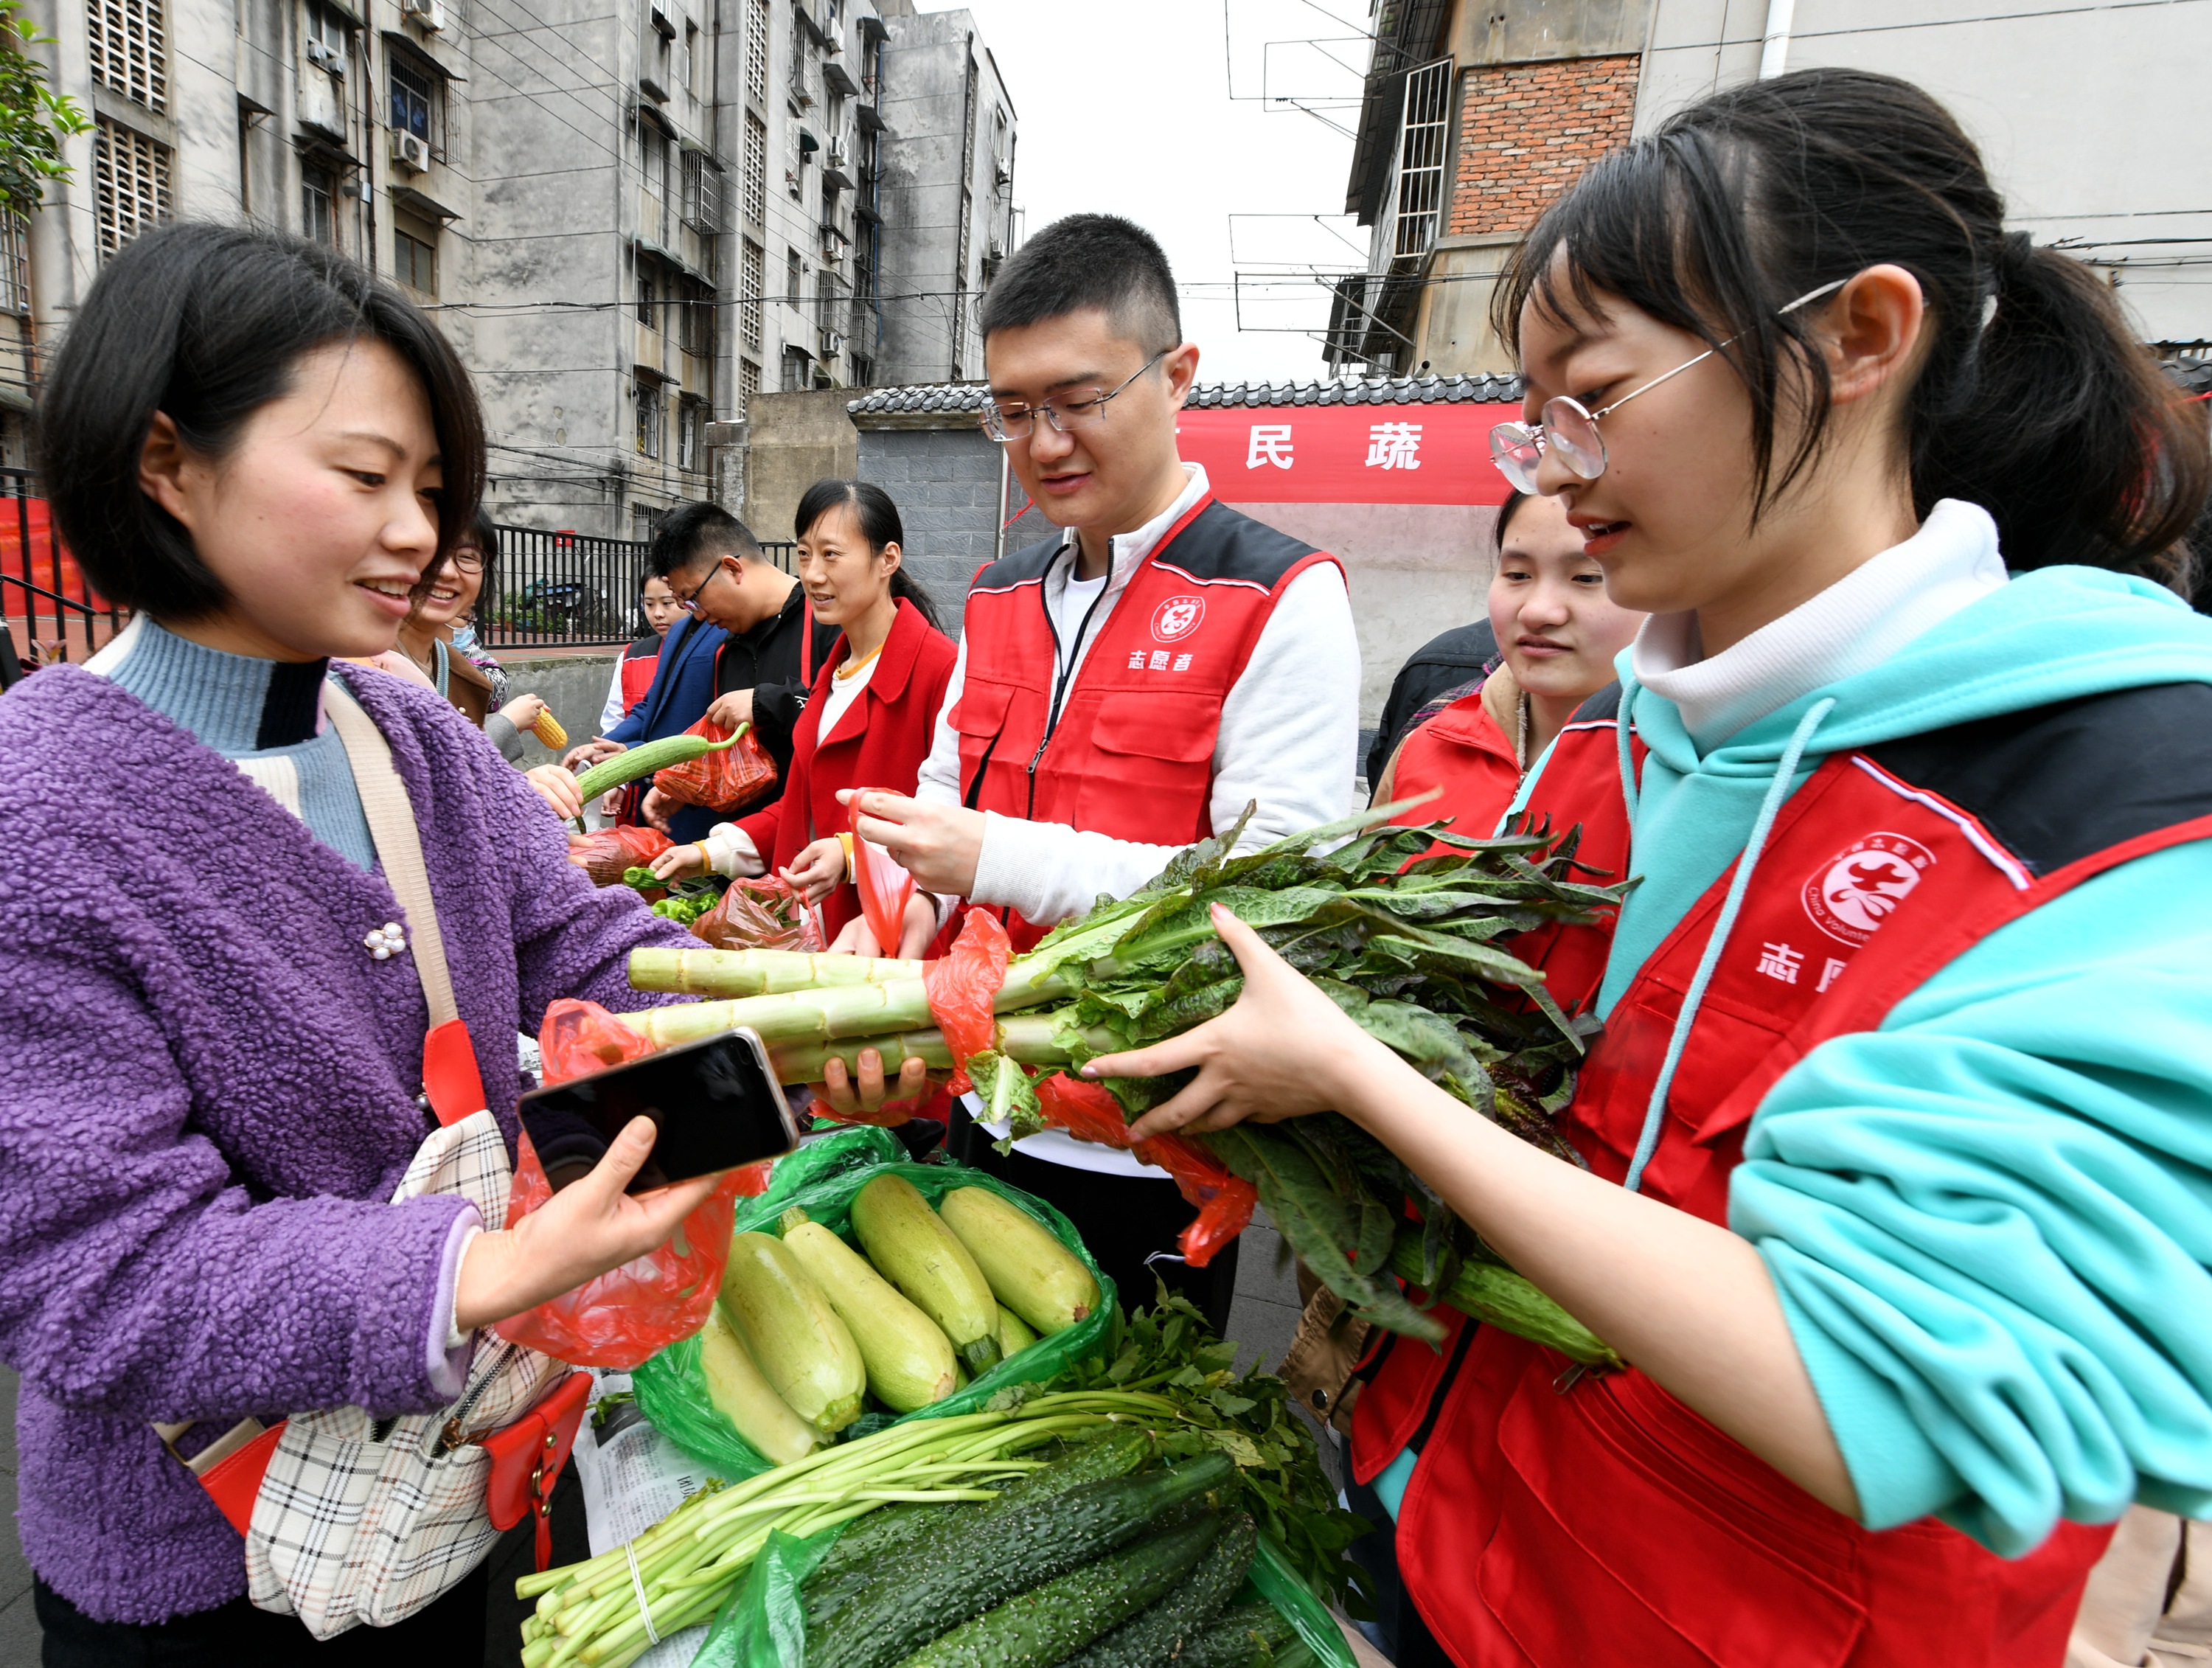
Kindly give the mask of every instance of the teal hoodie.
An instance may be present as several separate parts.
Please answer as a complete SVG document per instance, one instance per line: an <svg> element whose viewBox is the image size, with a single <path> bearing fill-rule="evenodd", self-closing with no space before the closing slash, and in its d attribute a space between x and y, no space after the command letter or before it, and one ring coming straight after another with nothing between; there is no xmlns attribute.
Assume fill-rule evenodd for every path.
<svg viewBox="0 0 2212 1668"><path fill-rule="evenodd" d="M2063 1519L2108 1522L2136 1499L2193 1516L2212 1511L2212 841L2126 862L1990 935L1900 1003L1878 1030L1826 1043L1776 1084L1753 1121L1731 1190L1730 1227L1759 1246L1859 1495L1865 1522L1883 1528L1935 1513L2008 1556L2031 1549ZM1632 868L1641 883L1623 910L1600 1001L1607 1013L1651 952L1739 855L1794 738L1822 701L1834 703L1803 736L1790 792L1828 755L2102 691L2212 679L2212 624L2156 587L2098 570L2063 567L2019 577L1935 626L1877 667L1809 693L1699 754L1670 702L1635 685L1622 655L1624 698L1649 749L1635 813Z"/></svg>

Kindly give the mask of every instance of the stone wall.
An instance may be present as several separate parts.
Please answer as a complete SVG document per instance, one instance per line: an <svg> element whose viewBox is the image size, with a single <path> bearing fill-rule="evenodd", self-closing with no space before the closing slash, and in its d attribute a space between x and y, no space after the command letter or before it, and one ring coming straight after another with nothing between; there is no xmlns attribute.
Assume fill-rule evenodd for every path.
<svg viewBox="0 0 2212 1668"><path fill-rule="evenodd" d="M534 692L545 699L574 746L599 734L599 721L611 682L617 655L611 652L562 656L507 652L496 656L510 675L509 697ZM557 761L557 756L526 735L520 766L524 769Z"/></svg>
<svg viewBox="0 0 2212 1668"><path fill-rule="evenodd" d="M793 539L793 520L800 498L810 486L823 478L851 478L856 473L858 435L845 409L851 394L847 390L817 390L758 395L751 403L746 427L746 454L743 467L744 508L740 518L764 542Z"/></svg>

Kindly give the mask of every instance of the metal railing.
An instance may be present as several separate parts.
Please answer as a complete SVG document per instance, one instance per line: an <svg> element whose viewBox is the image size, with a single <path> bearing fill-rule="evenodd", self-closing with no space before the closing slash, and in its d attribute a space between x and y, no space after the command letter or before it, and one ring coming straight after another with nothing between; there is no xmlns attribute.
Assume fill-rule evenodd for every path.
<svg viewBox="0 0 2212 1668"><path fill-rule="evenodd" d="M76 561L57 537L35 472L17 468L0 468L0 614L25 667L56 661L88 660L120 630L128 617L91 590Z"/></svg>
<svg viewBox="0 0 2212 1668"><path fill-rule="evenodd" d="M647 543L503 525L499 527L501 551L488 592L477 606L479 638L490 649L611 646L629 642L647 629L637 601L647 572ZM790 541L767 541L763 554L785 572L794 569L793 545Z"/></svg>

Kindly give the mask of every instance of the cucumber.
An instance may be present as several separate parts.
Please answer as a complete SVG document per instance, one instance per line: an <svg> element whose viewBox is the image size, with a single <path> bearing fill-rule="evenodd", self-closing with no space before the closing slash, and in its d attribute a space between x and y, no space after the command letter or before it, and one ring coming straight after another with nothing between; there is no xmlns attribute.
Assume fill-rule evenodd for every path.
<svg viewBox="0 0 2212 1668"><path fill-rule="evenodd" d="M1217 1537L1220 1519L1209 1513L1168 1532L1153 1536L1027 1592L960 1626L906 1659L902 1668L1051 1668L1158 1599L1200 1561ZM1157 1668L1170 1658L1145 1659L1139 1668Z"/></svg>
<svg viewBox="0 0 2212 1668"><path fill-rule="evenodd" d="M783 1217L783 1243L811 1275L851 1333L863 1358L868 1389L886 1405L898 1413L908 1413L943 1399L955 1389L956 1359L950 1342L933 1321L834 1233L794 1208Z"/></svg>
<svg viewBox="0 0 2212 1668"><path fill-rule="evenodd" d="M720 1302L754 1362L793 1413L823 1435L832 1435L859 1417L866 1379L860 1348L820 1288L791 1251L773 1236L752 1231L733 1237L720 1291Z"/></svg>
<svg viewBox="0 0 2212 1668"><path fill-rule="evenodd" d="M1233 1605L1210 1628L1193 1641L1176 1660L1176 1668L1272 1668L1279 1663L1287 1668L1295 1653L1304 1653L1304 1660L1311 1661L1310 1653L1287 1618L1267 1604Z"/></svg>
<svg viewBox="0 0 2212 1668"><path fill-rule="evenodd" d="M966 1247L912 1184L895 1175L873 1178L858 1190L851 1204L852 1222L871 1263L942 1329L970 1374L979 1376L998 1362L997 1308L990 1287Z"/></svg>
<svg viewBox="0 0 2212 1668"><path fill-rule="evenodd" d="M1182 1651L1213 1622L1243 1584L1256 1552L1256 1530L1250 1517L1240 1513L1228 1519L1185 1581L1146 1608L1067 1660L1066 1668L1152 1668L1178 1661Z"/></svg>
<svg viewBox="0 0 2212 1668"><path fill-rule="evenodd" d="M978 1509L970 1504L907 1501L885 1505L848 1525L808 1580L810 1592L814 1582L830 1580L847 1570L871 1564L931 1529L939 1520Z"/></svg>
<svg viewBox="0 0 2212 1668"><path fill-rule="evenodd" d="M939 1201L939 1213L969 1251L999 1302L1013 1312L1042 1336L1052 1336L1089 1317L1097 1307L1101 1293L1089 1270L1052 1233L1018 1205L988 1190L973 1186L950 1190Z"/></svg>
<svg viewBox="0 0 2212 1668"><path fill-rule="evenodd" d="M1002 1359L1010 1359L1038 1341L1036 1334L1018 1316L1002 1304L998 1305L1000 1344Z"/></svg>
<svg viewBox="0 0 2212 1668"><path fill-rule="evenodd" d="M1136 1472L1156 1452L1156 1440L1151 1433L1139 1428L1116 1429L1079 1445L1039 1470L1024 1475L1007 1485L983 1510L996 1514L1034 1501L1067 1492L1080 1484L1100 1482Z"/></svg>
<svg viewBox="0 0 2212 1668"><path fill-rule="evenodd" d="M683 764L733 746L749 726L741 724L738 731L721 743L712 742L703 736L686 733L642 744L599 761L575 778L580 796L586 803L611 789L675 764Z"/></svg>
<svg viewBox="0 0 2212 1668"><path fill-rule="evenodd" d="M1136 1537L1152 1519L1228 1482L1236 1469L1224 1455L1210 1452L1162 1472L1090 1482L963 1519L956 1537L935 1531L911 1543L899 1558L897 1579L880 1581L841 1612L837 1623L807 1655L807 1668L890 1668L927 1643L1009 1598L1095 1561Z"/></svg>
<svg viewBox="0 0 2212 1668"><path fill-rule="evenodd" d="M823 1439L782 1401L749 1354L718 1306L711 1310L699 1335L702 1376L709 1399L749 1444L775 1464L787 1464L805 1457L822 1446Z"/></svg>

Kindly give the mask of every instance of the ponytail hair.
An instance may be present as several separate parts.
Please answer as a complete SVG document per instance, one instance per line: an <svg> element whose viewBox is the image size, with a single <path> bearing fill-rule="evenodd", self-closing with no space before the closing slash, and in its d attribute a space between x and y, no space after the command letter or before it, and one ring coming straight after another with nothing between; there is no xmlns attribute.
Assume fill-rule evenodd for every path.
<svg viewBox="0 0 2212 1668"><path fill-rule="evenodd" d="M1710 96L1594 165L1548 210L1510 260L1492 299L1494 326L1517 351L1522 311L1602 313L1604 294L1701 338L1735 369L1751 398L1755 520L1820 454L1831 413L1829 380L1807 313L1778 313L1790 301L1877 264L1894 264L1915 276L1926 301L1925 356L1905 405L1906 447L1916 514L1949 496L1980 503L1996 520L2004 560L2015 570L2074 562L2180 581L2185 536L2212 475L2202 407L2185 405L2147 349L2133 338L2108 288L2081 264L2004 228L2004 206L1972 142L1943 107L1910 82L1858 70L1814 69L1749 83ZM1784 418L1796 418L1796 437L1785 458L1776 454Z"/></svg>
<svg viewBox="0 0 2212 1668"><path fill-rule="evenodd" d="M902 522L894 501L878 486L855 479L825 478L814 483L801 498L794 517L794 539L805 539L823 516L841 507L851 509L872 554L880 556L889 545L902 545L902 563L890 577L890 595L911 604L933 630L941 630L933 603L926 589L908 575L904 561Z"/></svg>

